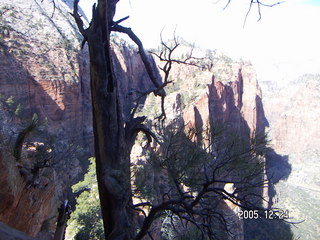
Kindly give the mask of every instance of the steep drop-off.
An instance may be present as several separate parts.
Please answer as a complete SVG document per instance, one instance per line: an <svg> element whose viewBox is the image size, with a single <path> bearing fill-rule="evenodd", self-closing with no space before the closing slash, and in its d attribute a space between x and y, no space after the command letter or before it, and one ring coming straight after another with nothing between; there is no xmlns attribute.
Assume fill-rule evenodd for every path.
<svg viewBox="0 0 320 240"><path fill-rule="evenodd" d="M290 174L285 181L280 181L276 186L279 199L279 205L291 211L290 216L296 221L303 221L295 226L292 230L296 238L307 239L317 239L320 234L320 230L318 226L320 221L319 215L320 183L319 171L320 147L319 135L320 127L319 119L320 79L319 75L306 74L286 84L285 87L273 82L263 82L262 86L264 94L263 102L269 123L269 129L271 140L271 146L279 153L286 156L292 169Z"/></svg>
<svg viewBox="0 0 320 240"><path fill-rule="evenodd" d="M65 198L73 203L74 197L71 193L71 186L83 176L88 157L93 155L93 147L88 52L86 45L81 52L81 37L77 30L75 23L71 15L73 1L55 1L55 8L54 12L52 1L39 1L33 0L13 2L5 0L1 2L0 14L0 118L1 122L0 133L1 138L0 165L0 181L1 185L0 194L0 220L10 226L20 230L32 236L37 236L41 239L51 238L55 227L59 206ZM120 80L122 98L124 102L132 102L131 97L127 93L133 89L148 89L151 85L143 66L138 53L127 48L114 46L114 61L117 76ZM28 134L23 145L21 158L18 160L13 157L13 149L18 135L30 122L31 117L36 113L39 119L40 125L35 131ZM43 167L34 174L36 167L45 162L51 165ZM129 112L132 105L126 104L125 113ZM39 156L39 149L45 149L44 155Z"/></svg>
<svg viewBox="0 0 320 240"><path fill-rule="evenodd" d="M0 118L2 122L1 131L0 176L1 190L0 217L1 221L32 236L37 236L41 239L51 238L57 215L57 207L66 198L73 199L70 195L70 186L76 182L83 173L81 155L73 154L69 155L69 147L75 148L85 153L90 153L92 148L92 131L87 50L80 51L80 36L69 13L72 1L56 1L56 9L53 15L53 7L50 1L5 1L1 7L0 24L0 83L1 105ZM211 122L222 122L249 141L252 136L264 132L265 117L261 101L261 94L252 65L234 62L217 56L210 70L200 69L192 66L176 65L170 74L174 83L167 86L166 90L168 94L164 103L168 120L179 119L185 123L190 122L202 128ZM125 118L133 106L134 92L147 90L153 87L144 68L137 51L123 46L115 46L113 56L119 85L121 100L124 104L123 114ZM12 156L12 147L17 136L35 112L41 121L46 124L45 133L56 140L46 150L48 154L55 149L66 149L57 157L58 163L50 168L40 171L37 183L30 183L20 169L34 164L38 159L34 156L38 146L46 145L48 139L35 133L27 139L32 145L24 145L21 163ZM160 111L160 101L152 93L144 104L143 112L156 117ZM243 231L243 222L237 231ZM242 234L238 239L244 239Z"/></svg>
<svg viewBox="0 0 320 240"><path fill-rule="evenodd" d="M70 198L70 187L79 177L82 172L80 161L82 157L90 152L90 147L84 148L90 141L92 134L90 121L91 111L89 103L89 90L84 87L88 84L89 78L87 55L86 51L80 52L80 36L69 12L73 1L55 1L56 7L53 13L53 4L49 1L9 1L3 0L1 4L0 13L0 64L1 128L0 181L2 185L0 192L1 199L0 208L0 220L11 226L27 233L32 236L40 235L41 240L51 236L54 229L58 207L64 199ZM12 156L12 149L18 134L23 130L33 114L37 115L42 126L37 131L28 135L23 146L22 157L18 160ZM42 146L46 146L45 155L39 157L39 150Z"/></svg>
<svg viewBox="0 0 320 240"><path fill-rule="evenodd" d="M262 95L253 66L242 62L237 62L223 58L223 56L216 55L211 69L202 69L192 66L178 64L174 66L171 72L171 76L173 80L173 84L167 86L167 96L165 102L165 108L168 122L174 121L181 125L190 123L199 132L208 128L221 128L232 134L240 136L243 144L250 144L253 137L260 137L264 135L266 126L268 122L265 116L262 101ZM284 239L291 239L291 233L290 226L286 224L273 221L240 221L236 216L232 219L236 224L232 227L236 236L232 239L276 239L280 236ZM273 149L269 148L267 152L267 156L264 160L266 167L266 177L269 179L276 175L278 180L285 179L290 172L286 159L282 156L277 154ZM155 119L161 113L160 104L160 100L151 95L147 99L141 114L150 116L151 119ZM276 194L271 185L269 189L260 189L258 194L262 195L270 201L265 206L272 206L272 200L275 194ZM144 159L143 150L140 146L135 146L134 150L133 159ZM236 212L236 207L228 204L221 204L221 208L232 217L233 213L231 209ZM277 171L277 168L272 168L270 163L284 165L284 172ZM199 142L203 141L202 136L197 135L195 140Z"/></svg>

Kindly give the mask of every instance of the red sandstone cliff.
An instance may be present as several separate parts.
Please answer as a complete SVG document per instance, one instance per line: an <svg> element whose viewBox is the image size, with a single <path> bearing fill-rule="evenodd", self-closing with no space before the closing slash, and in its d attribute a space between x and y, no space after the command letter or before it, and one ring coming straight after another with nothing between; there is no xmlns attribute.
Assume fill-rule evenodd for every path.
<svg viewBox="0 0 320 240"><path fill-rule="evenodd" d="M78 33L72 23L73 19L67 14L68 8L63 2L58 2L58 9L52 19L50 17L52 9L49 5L40 5L33 1L24 1L13 5L11 1L4 1L6 9L2 8L3 13L1 23L8 27L1 32L0 53L0 94L6 99L12 96L16 104L22 104L23 108L22 116L28 118L34 113L38 114L41 120L47 119L48 131L61 139L71 142L76 140L84 147L90 145L92 136L88 65L86 48L82 53L78 50L80 46ZM253 66L240 63L217 61L211 71L202 71L195 67L178 65L172 70L172 78L176 84L168 86L166 102L166 108L168 119L180 118L187 122L206 124L211 121L222 121L229 126L236 129L242 134L252 135L264 130L264 114L261 102L261 94L256 78ZM0 220L33 236L42 231L46 232L51 231L57 212L57 207L63 198L67 197L67 190L75 180L81 169L78 163L59 169L54 169L49 177L49 183L43 188L29 188L19 172L13 158L8 149L0 155L0 182L4 187L0 191L0 195L3 200L0 205ZM144 91L152 87L139 56L137 52L124 47L114 47L114 62L121 91L122 100L125 104L124 115L129 113L134 97L131 93L137 90ZM6 112L2 117L4 124L2 131L12 129L15 133L14 138L21 127L21 119L16 117L10 118ZM146 101L146 110L158 113L160 105L152 94ZM25 16L29 16L27 22Z"/></svg>
<svg viewBox="0 0 320 240"><path fill-rule="evenodd" d="M167 94L165 104L167 116L169 121L179 117L183 117L185 123L190 122L194 124L197 121L205 125L209 122L223 122L225 125L230 126L237 131L251 135L263 133L266 121L262 104L262 95L253 65L235 62L226 62L218 56L211 70L202 70L196 67L178 64L172 68L171 75L174 82L166 88ZM155 114L159 113L159 109L156 103L159 103L159 99L154 98L151 94L147 99L145 112Z"/></svg>
<svg viewBox="0 0 320 240"><path fill-rule="evenodd" d="M89 80L88 64L86 51L80 52L80 39L72 18L68 13L71 2L56 1L57 7L52 18L53 5L49 2L27 1L14 2L5 0L1 2L0 25L0 84L1 110L0 118L2 122L1 131L0 174L1 189L0 220L11 226L27 233L32 236L36 236L40 231L51 232L56 220L57 208L70 191L70 187L76 180L82 171L79 164L79 159L74 157L63 159L49 170L41 170L35 186L30 186L26 178L21 175L17 166L23 164L33 165L37 159L29 155L26 146L23 151L22 163L17 163L12 154L12 145L19 131L23 128L24 124L35 112L42 123L46 123L48 133L59 142L59 148L55 145L55 149L62 154L68 153L62 146L85 146L90 138L91 130L90 118L89 91L85 88ZM28 140L39 138L40 142L45 141L35 134Z"/></svg>
<svg viewBox="0 0 320 240"><path fill-rule="evenodd" d="M319 119L320 117L319 105L320 93L320 79L319 75L306 74L296 79L286 83L266 82L262 84L263 91L265 96L263 101L269 123L269 129L271 140L271 145L276 152L285 156L289 164L291 171L286 180L278 183L276 187L281 205L290 210L292 218L305 221L292 229L296 238L301 238L316 239L320 234L320 230L317 226L319 221L318 210L320 195L319 191L320 187L320 180L319 176L320 166L319 162L320 156L320 141L319 137L320 125ZM280 165L274 167L281 169Z"/></svg>
<svg viewBox="0 0 320 240"><path fill-rule="evenodd" d="M204 124L211 121L216 122L222 122L239 132L253 134L264 132L264 112L261 101L261 91L258 85L256 75L253 67L249 65L235 64L234 69L234 79L226 83L223 83L215 78L214 71L212 77L212 82L210 83L210 79L207 80L208 89L200 94L195 100L193 104L184 111L184 118L185 122L202 121Z"/></svg>
<svg viewBox="0 0 320 240"><path fill-rule="evenodd" d="M63 199L72 200L70 188L83 174L79 158L69 153L68 147L76 148L85 153L92 153L92 132L88 52L86 47L80 52L81 39L70 13L73 1L56 1L56 9L52 18L53 5L49 2L23 1L15 3L11 1L3 0L0 9L0 102L0 119L2 123L0 130L1 137L0 168L0 181L1 185L0 194L0 221L27 233L32 236L41 235L41 239L51 236L54 229L58 207ZM41 172L38 186L31 186L19 170L18 166L25 164L32 165L37 159L29 155L28 147L24 145L22 163L17 163L12 154L12 146L18 134L23 128L26 122L35 112L41 121L45 125L48 133L60 145L54 147L60 154L57 166ZM151 84L138 53L124 46L114 48L114 63L116 67L116 75L120 82L121 96L125 103L124 115L130 111L133 96L129 91L150 89ZM27 140L43 144L48 139L32 134Z"/></svg>
<svg viewBox="0 0 320 240"><path fill-rule="evenodd" d="M0 210L0 220L10 226L20 230L30 235L34 236L40 231L43 224L48 218L48 216L52 216L52 205L57 206L52 201L54 196L56 187L54 184L55 178L49 177L40 181L46 182L46 186L35 188L26 186L26 183L21 175L20 175L15 163L15 159L7 153L0 151L0 166L1 170L0 185L1 183L0 196L1 201ZM2 228L0 231L0 237L2 233Z"/></svg>
<svg viewBox="0 0 320 240"><path fill-rule="evenodd" d="M254 68L250 65L236 62L228 63L219 60L219 59L211 70L201 70L193 66L181 65L175 65L171 72L174 83L166 88L167 96L165 102L165 107L168 124L172 121L178 121L178 124L187 124L189 123L201 132L209 127L224 127L229 131L239 135L243 141L250 142L250 138L260 133L264 133L265 116L261 100L261 91L258 85ZM220 207L232 220L233 223L232 230L238 234L234 239L243 239L243 222L239 220L234 212L237 207L226 202L221 202ZM159 100L152 95L147 98L142 114L147 114L150 118L154 118L160 114L160 105ZM133 159L144 159L142 146L135 146L134 151L132 154ZM228 69L227 76L218 74ZM201 136L197 136L196 141L202 141ZM154 239L159 239L155 235ZM154 177L156 179L161 177Z"/></svg>

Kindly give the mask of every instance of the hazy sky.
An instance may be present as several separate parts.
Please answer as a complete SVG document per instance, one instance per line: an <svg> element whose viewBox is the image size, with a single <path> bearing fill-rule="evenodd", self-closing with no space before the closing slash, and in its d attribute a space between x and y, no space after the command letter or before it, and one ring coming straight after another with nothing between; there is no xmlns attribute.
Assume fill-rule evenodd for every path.
<svg viewBox="0 0 320 240"><path fill-rule="evenodd" d="M131 17L122 24L130 28L140 37L146 47L157 47L160 41L159 34L163 30L164 38L171 37L175 28L178 36L203 48L218 49L233 57L251 60L258 70L258 76L264 80L273 79L291 78L305 72L320 72L320 35L319 31L320 15L320 0L289 0L271 8L265 7L261 8L262 19L257 23L258 18L256 6L253 6L244 26L244 21L249 5L249 0L232 0L227 9L222 10L228 0L120 0L117 6L117 13L114 19L119 19L128 15ZM87 0L81 0L80 5L85 12L90 12L93 1ZM268 0L264 2L273 2Z"/></svg>

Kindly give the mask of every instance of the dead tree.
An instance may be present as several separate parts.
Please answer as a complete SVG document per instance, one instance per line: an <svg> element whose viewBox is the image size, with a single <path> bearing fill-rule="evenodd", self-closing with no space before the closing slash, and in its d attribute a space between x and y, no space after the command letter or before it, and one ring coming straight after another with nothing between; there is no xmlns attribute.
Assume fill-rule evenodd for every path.
<svg viewBox="0 0 320 240"><path fill-rule="evenodd" d="M98 1L98 6L94 5L92 10L93 16L89 28L84 29L83 23L78 12L78 0L75 0L73 15L84 40L88 42L90 58L90 71L94 137L97 179L106 239L113 240L126 240L133 239L135 234L135 228L132 204L130 177L130 153L137 133L141 131L151 138L152 134L148 130L142 123L145 119L144 117L132 117L129 121L125 122L122 116L122 107L120 103L117 83L114 74L110 50L110 34L111 28L115 28L117 23L113 22L113 18L118 0L102 0ZM164 96L165 92L155 78L150 76L155 86L155 94Z"/></svg>
<svg viewBox="0 0 320 240"><path fill-rule="evenodd" d="M67 221L70 217L71 210L71 206L69 205L68 200L65 200L63 204L62 203L58 210L59 213L57 223L56 229L54 237L54 240L63 240L65 237L65 230L67 225Z"/></svg>
<svg viewBox="0 0 320 240"><path fill-rule="evenodd" d="M166 211L171 220L172 229L177 229L181 226L188 230L192 226L199 231L200 239L216 239L219 232L232 235L231 223L221 206L226 206L227 202L235 208L229 212L237 219L236 209L257 211L257 218L263 218L264 209L261 203L267 201L260 191L268 186L268 182L263 176L263 162L261 156L257 155L257 148L261 152L266 149L263 141L251 146L243 147L243 139L229 136L226 141L226 129L212 131L208 129L199 132L192 127L171 125L164 128L158 126L159 146L148 150L150 159L140 165L139 169L147 168L149 175L160 173L163 187L153 186L149 176L139 173L135 178L143 184L136 183L136 190L137 199L141 195L141 202L133 207L143 213L144 219L139 232L135 239L142 239L148 233L152 224L159 215ZM154 195L149 199L142 192L145 187L159 190L154 190ZM203 134L207 142L206 146L200 144L194 140L199 134ZM180 220L175 221L175 217Z"/></svg>
<svg viewBox="0 0 320 240"><path fill-rule="evenodd" d="M73 15L79 29L89 47L90 63L90 74L94 137L97 179L106 240L123 240L142 239L148 232L149 227L160 212L167 210L171 211L179 215L183 209L186 214L197 211L194 207L200 203L207 192L217 191L217 194L237 203L237 199L222 189L212 189L209 182L203 185L196 197L183 192L178 196L167 200L157 205L151 205L147 203L136 205L132 205L132 193L130 173L130 153L135 141L138 132L144 132L149 141L155 136L143 123L146 117L135 117L135 109L133 109L130 120L125 121L122 116L122 107L120 102L117 83L114 73L110 49L110 31L116 31L125 33L138 45L141 58L154 85L153 89L145 93L146 95L152 92L162 98L162 113L164 114L163 102L165 95L164 87L170 82L167 77L163 83L155 77L141 42L131 30L119 25L125 18L113 22L117 0L99 0L97 5L92 6L92 20L89 27L85 29L81 17L78 13L78 4L79 0L75 0ZM135 213L143 205L150 206L151 208L142 225L138 226L135 221ZM173 61L168 61L162 69L168 75ZM169 53L176 49L168 47ZM141 228L136 235L136 227ZM187 219L186 215L180 216ZM161 118L166 117L162 114Z"/></svg>
<svg viewBox="0 0 320 240"><path fill-rule="evenodd" d="M13 151L13 155L16 161L18 162L20 161L23 144L28 135L36 129L39 125L38 116L35 114L34 114L31 121L28 124L24 129L20 131L15 142Z"/></svg>
<svg viewBox="0 0 320 240"><path fill-rule="evenodd" d="M285 1L274 2L270 2L266 3L262 0L249 0L249 7L245 16L244 22L243 26L245 26L247 18L248 18L249 14L252 10L253 5L255 5L257 9L258 15L258 20L256 21L260 21L262 17L261 10L262 7L273 7L280 4L284 2ZM225 10L228 7L232 0L228 0L227 3L224 8Z"/></svg>

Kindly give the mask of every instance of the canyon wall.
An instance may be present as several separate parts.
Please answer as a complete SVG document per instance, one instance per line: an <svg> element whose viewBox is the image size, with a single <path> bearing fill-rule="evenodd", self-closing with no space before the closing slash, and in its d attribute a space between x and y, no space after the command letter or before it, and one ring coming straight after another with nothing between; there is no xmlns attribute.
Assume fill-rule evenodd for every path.
<svg viewBox="0 0 320 240"><path fill-rule="evenodd" d="M80 52L80 36L69 12L73 1L57 1L54 13L51 1L13 1L3 0L1 9L0 56L0 83L1 105L0 117L1 121L0 181L1 185L0 221L40 239L50 239L54 230L58 207L64 199L73 199L70 188L82 175L86 163L82 160L92 153L92 132L88 53L86 47ZM211 69L200 69L193 66L177 65L172 69L171 76L174 84L169 84L166 88L165 108L168 120L177 119L185 123L189 122L198 127L204 128L210 124L217 124L221 122L241 135L249 142L251 137L264 133L264 127L267 121L264 115L261 92L257 82L255 71L251 65L233 61L217 56ZM23 148L23 156L21 162L17 162L12 153L12 147L17 136L35 112L43 124L48 136L52 136L56 142L52 146L60 146L66 156L59 156L57 165L41 172L37 184L30 185L20 168L35 163L34 148L26 145ZM131 109L138 90L143 92L153 88L136 49L121 45L114 45L113 54L116 76L119 82L121 100L124 104L123 115L127 117ZM160 112L160 99L151 94L148 98L142 99L141 104L144 108L138 110L150 116L158 116ZM35 133L29 139L34 146L45 144L48 139ZM73 154L69 156L68 147L81 149L82 155ZM238 231L243 231L243 223L239 221ZM160 63L155 60L154 68ZM51 152L55 148L50 148L46 151Z"/></svg>
<svg viewBox="0 0 320 240"><path fill-rule="evenodd" d="M286 157L291 169L291 173L285 180L276 184L276 190L278 193L278 206L289 210L293 220L301 223L292 228L295 238L311 239L314 240L320 235L320 230L317 226L320 221L318 208L320 196L319 192L320 186L320 179L319 175L320 167L319 161L320 157L320 142L319 138L320 124L318 120L320 116L319 106L320 92L320 75L306 74L284 84L279 83L272 81L261 83L264 95L263 102L269 123L268 132L270 133L271 145L276 152ZM280 168L282 167L273 163L274 167Z"/></svg>
<svg viewBox="0 0 320 240"><path fill-rule="evenodd" d="M0 133L1 146L0 157L0 181L1 185L0 194L0 220L8 225L40 239L51 239L55 227L59 205L67 198L74 207L75 195L71 193L71 186L83 177L87 164L87 158L93 155L93 140L89 70L88 50L86 45L81 51L81 38L71 14L73 1L55 1L55 11L51 1L13 1L2 0L0 11L0 118L1 122ZM117 78L123 80L119 82L121 91L120 95L125 103L124 115L128 115L132 106L132 100L136 96L128 93L137 90L148 90L152 85L141 61L139 54L126 46L119 46L113 45L113 56ZM28 126L35 113L38 117L41 126L26 137L23 147L21 159L17 160L12 154L14 145L19 133ZM39 162L47 160L39 157L37 153L39 146L45 146L47 152L54 161L52 166L41 168L36 178L32 172Z"/></svg>
<svg viewBox="0 0 320 240"><path fill-rule="evenodd" d="M233 78L229 82L225 83L215 77L215 70L213 70L211 79L208 77L206 84L208 88L197 96L193 104L184 111L185 122L191 121L216 122L222 122L236 131L243 134L248 134L249 137L259 133L263 133L265 118L261 100L261 91L258 85L254 69L251 65L246 65L238 63L234 63L233 70ZM196 119L200 117L202 119Z"/></svg>
<svg viewBox="0 0 320 240"><path fill-rule="evenodd" d="M56 7L54 11L52 1L13 1L2 0L0 11L0 67L1 133L0 179L1 185L0 221L20 230L32 236L38 235L42 239L50 238L54 230L57 214L57 209L64 199L72 199L70 186L76 182L83 173L83 158L90 154L91 148L86 146L91 145L92 139L91 113L89 89L88 53L86 49L80 52L80 43L81 39L70 13L72 1L55 1ZM19 161L12 156L12 148L18 135L27 125L33 114L37 114L41 126L38 131L28 135ZM34 173L36 164L42 164L38 161L49 161L36 156L37 146L49 146L47 142L52 140L46 154L55 153L50 155L53 159L52 165L37 169L37 174Z"/></svg>
<svg viewBox="0 0 320 240"><path fill-rule="evenodd" d="M232 135L226 137L239 136L243 145L251 145L252 138L263 138L268 121L265 116L262 101L262 93L258 83L256 74L252 65L227 59L217 55L212 68L210 69L202 69L192 66L177 64L172 68L171 75L174 83L166 87L167 95L165 101L165 109L168 122L178 122L178 124L191 124L197 131L201 132L209 128L220 129ZM236 206L227 203L220 206L231 217L234 224L232 228L234 235L232 239L251 239L249 238L264 239L267 233L269 239L276 239L277 235L285 237L282 239L291 239L291 233L290 226L284 223L279 223L275 221L239 221L236 214L237 210ZM290 173L287 160L286 158L276 153L272 148L267 148L267 153L263 159L266 167L265 178L272 179L275 174L278 181L287 177ZM141 114L150 116L152 120L161 114L160 104L160 100L149 94ZM257 190L259 194L263 195L269 202L264 204L265 208L273 205L273 198L276 193L271 184L268 189L261 189ZM133 159L144 159L141 155L143 152L142 147L136 146ZM197 135L195 141L206 143L202 136ZM283 169L277 171L277 165L283 166Z"/></svg>
<svg viewBox="0 0 320 240"><path fill-rule="evenodd" d="M58 1L57 7L52 18L53 5L48 1L41 2L35 1L19 1L14 4L10 1L2 1L1 30L1 68L0 73L1 83L0 94L6 97L13 97L13 101L22 104L24 116L32 115L35 111L41 119L45 119L50 127L49 131L59 135L63 135L76 138L82 138L84 119L87 115L86 108L83 104L83 92L87 90L82 88L82 84L86 84L89 80L87 56L87 51L79 52L81 38L73 23L72 15L68 14L69 8L63 1Z"/></svg>

